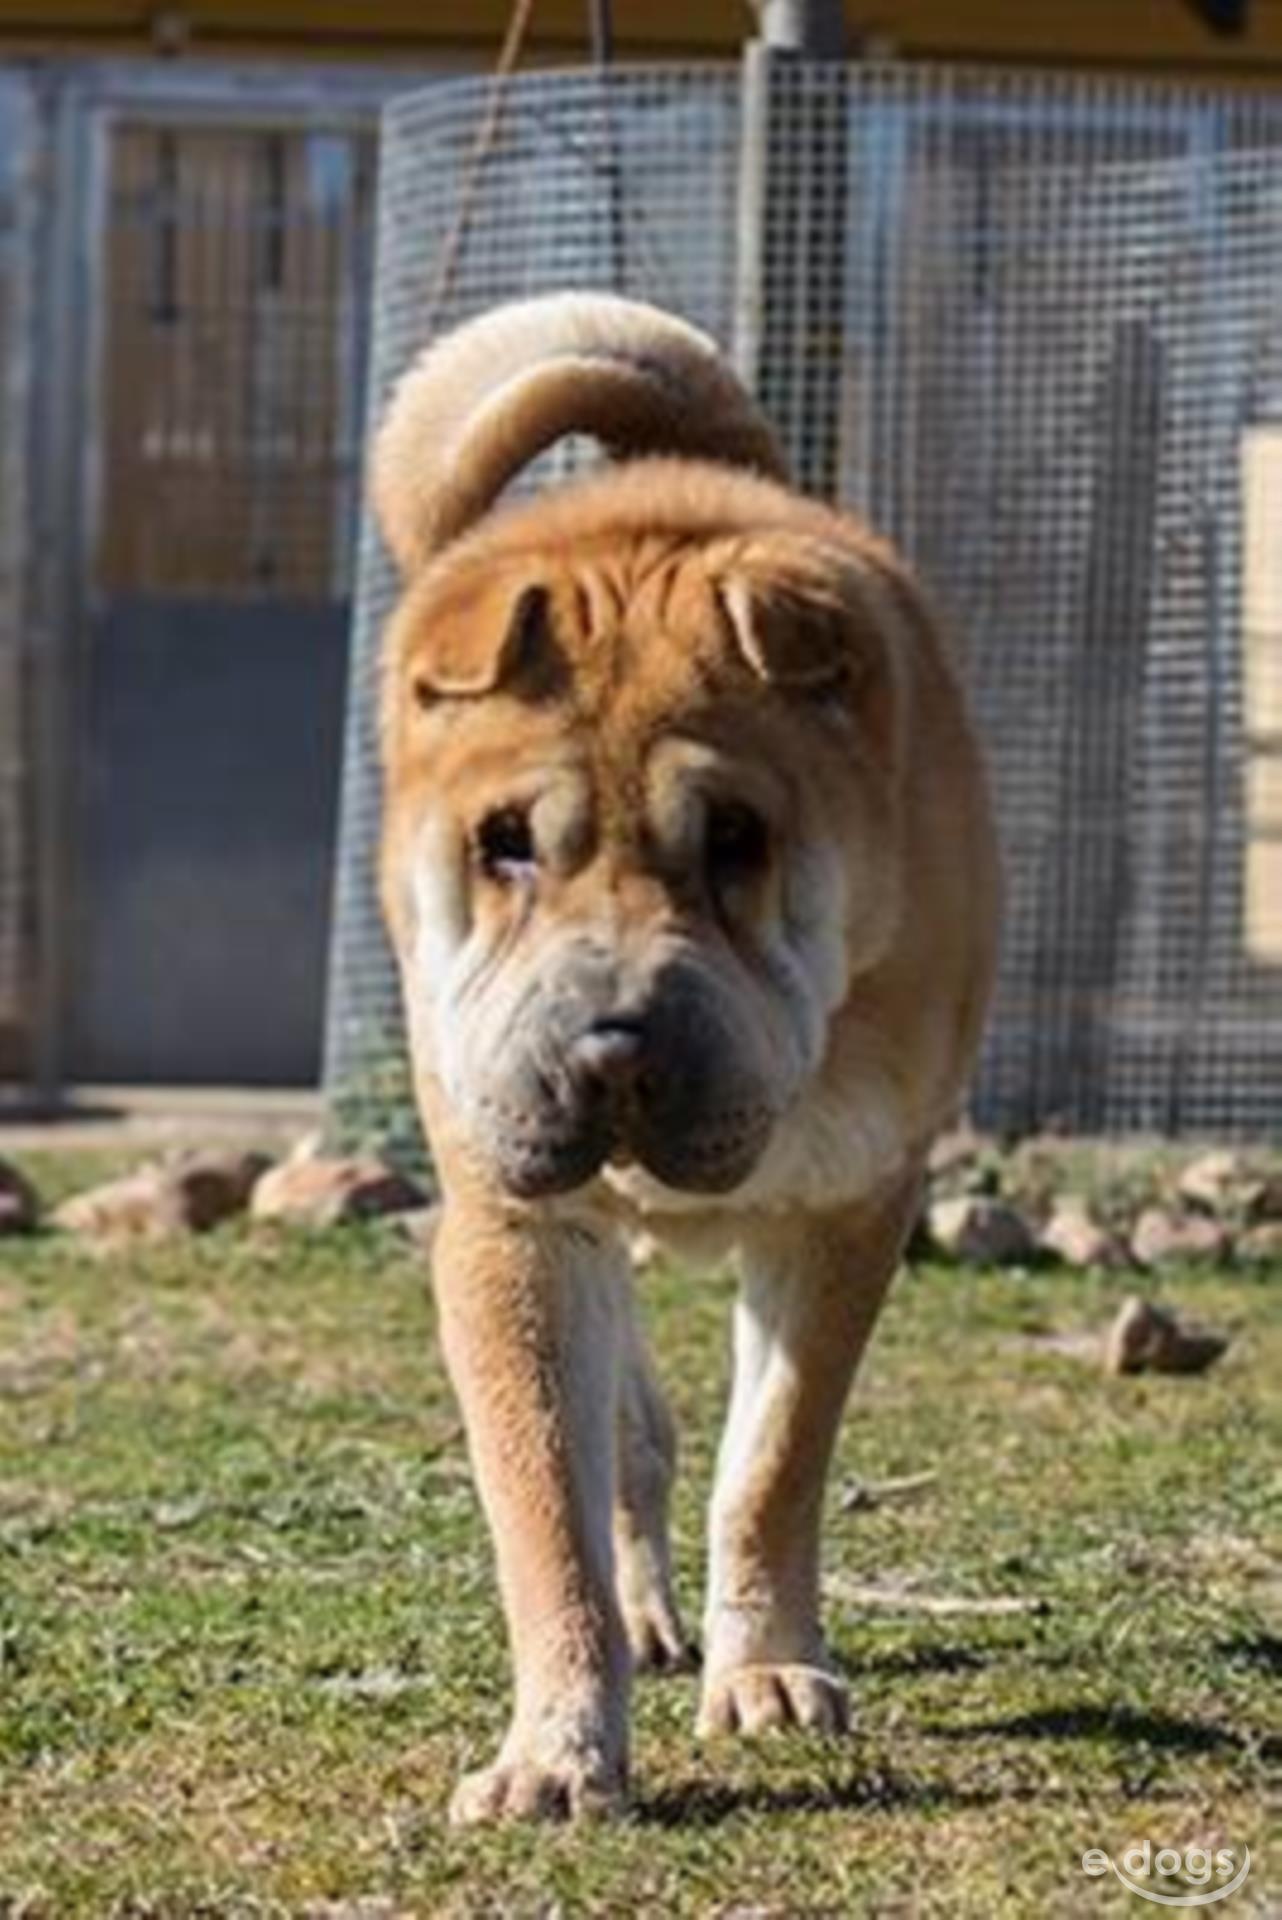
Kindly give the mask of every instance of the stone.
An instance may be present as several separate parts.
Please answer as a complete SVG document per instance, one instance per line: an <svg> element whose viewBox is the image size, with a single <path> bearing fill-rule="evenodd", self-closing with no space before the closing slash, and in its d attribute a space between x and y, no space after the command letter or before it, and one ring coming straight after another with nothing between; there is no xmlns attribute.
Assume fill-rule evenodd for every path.
<svg viewBox="0 0 1282 1920"><path fill-rule="evenodd" d="M309 1146L265 1173L254 1189L250 1210L255 1221L274 1220L321 1230L354 1220L409 1213L424 1209L428 1200L422 1189L405 1176L371 1156L326 1156Z"/></svg>
<svg viewBox="0 0 1282 1920"><path fill-rule="evenodd" d="M1053 1204L1051 1213L1041 1231L1039 1243L1043 1250L1074 1269L1101 1267L1113 1269L1129 1265L1129 1255L1123 1242L1094 1218L1084 1198L1067 1194Z"/></svg>
<svg viewBox="0 0 1282 1920"><path fill-rule="evenodd" d="M1276 1263L1282 1266L1282 1219L1263 1221L1247 1228L1238 1236L1234 1249L1237 1262L1248 1265Z"/></svg>
<svg viewBox="0 0 1282 1920"><path fill-rule="evenodd" d="M1138 1265L1149 1268L1185 1262L1212 1263L1226 1260L1231 1249L1230 1235L1218 1221L1201 1214L1182 1215L1160 1207L1148 1207L1141 1213L1131 1234L1130 1251Z"/></svg>
<svg viewBox="0 0 1282 1920"><path fill-rule="evenodd" d="M928 1159L928 1171L932 1181L947 1181L950 1177L968 1173L991 1145L985 1138L966 1125L950 1130L938 1136L931 1147Z"/></svg>
<svg viewBox="0 0 1282 1920"><path fill-rule="evenodd" d="M658 1239L645 1228L636 1228L625 1235L629 1255L634 1271L641 1272L659 1263L663 1256L662 1246Z"/></svg>
<svg viewBox="0 0 1282 1920"><path fill-rule="evenodd" d="M260 1152L217 1149L182 1150L162 1162L161 1169L166 1179L175 1183L180 1190L186 1223L195 1231L202 1231L246 1211L257 1183L273 1164L269 1156Z"/></svg>
<svg viewBox="0 0 1282 1920"><path fill-rule="evenodd" d="M1256 1223L1282 1223L1282 1171L1271 1170L1264 1173L1252 1186L1247 1196L1245 1212L1249 1222Z"/></svg>
<svg viewBox="0 0 1282 1920"><path fill-rule="evenodd" d="M169 1237L185 1229L175 1193L162 1182L158 1169L151 1167L137 1170L74 1195L56 1208L51 1218L56 1228L90 1241L155 1240Z"/></svg>
<svg viewBox="0 0 1282 1920"><path fill-rule="evenodd" d="M1176 1191L1180 1200L1213 1216L1233 1211L1242 1204L1244 1196L1254 1183L1251 1170L1241 1155L1229 1149L1217 1149L1201 1155L1182 1170L1176 1181Z"/></svg>
<svg viewBox="0 0 1282 1920"><path fill-rule="evenodd" d="M928 1210L927 1220L931 1242L936 1250L949 1258L984 1265L1023 1264L1037 1256L1037 1238L1021 1211L1003 1201L979 1195L964 1195L935 1201Z"/></svg>
<svg viewBox="0 0 1282 1920"><path fill-rule="evenodd" d="M1104 1340L1104 1362L1106 1370L1119 1376L1148 1370L1181 1374L1202 1373L1228 1349L1228 1336L1193 1324L1182 1324L1174 1313L1136 1295L1126 1299Z"/></svg>
<svg viewBox="0 0 1282 1920"><path fill-rule="evenodd" d="M38 1223L39 1205L34 1188L20 1171L8 1162L0 1161L0 1236L23 1234L33 1232Z"/></svg>
<svg viewBox="0 0 1282 1920"><path fill-rule="evenodd" d="M270 1163L263 1155L225 1151L189 1150L73 1196L53 1213L55 1226L87 1239L108 1242L124 1240L155 1241L187 1233L203 1232L246 1210L252 1191Z"/></svg>

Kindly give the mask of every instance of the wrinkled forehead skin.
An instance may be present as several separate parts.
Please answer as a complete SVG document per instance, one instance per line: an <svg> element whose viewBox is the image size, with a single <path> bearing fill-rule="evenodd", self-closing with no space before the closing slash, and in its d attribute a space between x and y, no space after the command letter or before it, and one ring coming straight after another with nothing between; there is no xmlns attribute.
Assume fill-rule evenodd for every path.
<svg viewBox="0 0 1282 1920"><path fill-rule="evenodd" d="M743 660L719 590L733 561L706 541L631 536L595 540L580 552L480 554L472 566L428 577L407 593L386 634L383 720L388 812L385 859L392 882L409 836L430 816L465 817L497 797L532 796L547 781L579 795L591 818L598 850L620 870L647 865L647 827L691 790L710 784L759 798L784 827L850 829L852 798L873 814L873 825L893 832L894 781L887 735L892 724L872 688L860 697L861 712L776 692ZM514 611L531 588L546 594L546 624L526 662L494 686L467 696L433 699L418 678L442 650L471 649L479 672L491 662ZM879 639L855 635L860 671L867 674ZM397 919L394 883L388 911Z"/></svg>
<svg viewBox="0 0 1282 1920"><path fill-rule="evenodd" d="M647 802L662 785L651 764L666 740L702 740L713 755L719 747L748 763L784 715L770 712L734 648L696 548L632 539L572 556L517 555L471 579L464 576L410 600L400 613L394 645L400 664L389 703L392 709L389 757L404 785L424 783L423 803L465 804L463 790L510 783L516 767L555 774L572 769L588 790L598 841L621 855L642 836ZM424 710L412 693L418 660L440 645L440 627L462 624L482 651L503 633L524 592L533 588L546 594L545 620L528 665L491 691Z"/></svg>
<svg viewBox="0 0 1282 1920"><path fill-rule="evenodd" d="M699 1003L705 1140L762 1108L761 1137L822 1059L827 1023L856 973L889 943L897 910L893 686L870 634L855 675L836 691L772 684L729 612L740 542L610 533L568 548L499 551L429 574L408 592L387 634L383 745L387 780L383 866L384 903L401 963L420 1088L474 1139L553 1120L529 1089L555 1082L569 1006L596 1017L678 978ZM710 804L747 804L768 826L770 869L732 899L710 898L702 852ZM497 888L478 871L475 840L483 820L505 807L527 812L539 847L538 885Z"/></svg>

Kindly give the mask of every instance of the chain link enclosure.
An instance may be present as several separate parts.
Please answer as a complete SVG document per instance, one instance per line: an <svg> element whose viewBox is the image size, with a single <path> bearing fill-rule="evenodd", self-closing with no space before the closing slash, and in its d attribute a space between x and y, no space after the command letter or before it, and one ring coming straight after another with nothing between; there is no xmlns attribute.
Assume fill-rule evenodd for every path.
<svg viewBox="0 0 1282 1920"><path fill-rule="evenodd" d="M954 626L992 769L1010 894L1000 986L972 1103L977 1120L1008 1133L1040 1128L1276 1137L1282 1130L1282 111L1271 101L1097 80L797 63L775 70L766 122L768 186L746 228L740 202L741 76L716 68L529 75L509 85L491 148L476 164L476 131L491 102L489 83L465 79L392 104L385 121L371 416L425 339L500 300L571 287L607 287L673 308L731 347L744 330L741 242L765 259L752 320L757 385L802 473L832 475L836 493L904 546ZM360 559L327 1041L327 1087L341 1130L411 1156L419 1152L395 979L379 918L374 877L379 798L375 729L378 640L394 585L374 530L365 526ZM832 257L790 272L796 238L823 217L834 231ZM573 445L541 464L544 479L583 457Z"/></svg>

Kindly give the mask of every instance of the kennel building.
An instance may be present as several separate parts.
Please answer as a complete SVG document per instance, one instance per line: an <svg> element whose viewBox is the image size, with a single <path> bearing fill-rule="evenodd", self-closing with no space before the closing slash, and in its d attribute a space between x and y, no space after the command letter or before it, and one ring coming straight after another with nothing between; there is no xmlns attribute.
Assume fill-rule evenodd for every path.
<svg viewBox="0 0 1282 1920"><path fill-rule="evenodd" d="M379 106L414 74L46 61L0 68L0 1100L48 1100L73 1083L315 1085L319 1069L366 377Z"/></svg>
<svg viewBox="0 0 1282 1920"><path fill-rule="evenodd" d="M972 1106L986 1127L1282 1136L1282 102L1114 80L775 59L759 72L715 66L525 75L496 99L491 83L463 78L393 101L385 113L370 409L429 337L499 300L570 286L610 288L674 308L721 341L752 379L804 482L862 511L904 546L955 630L992 769L1010 895L1001 982ZM377 914L373 863L379 809L374 723L377 648L394 581L369 523L360 542L327 1026L326 1085L343 1131L411 1154L416 1149L396 983ZM571 444L543 464L553 475L592 455Z"/></svg>

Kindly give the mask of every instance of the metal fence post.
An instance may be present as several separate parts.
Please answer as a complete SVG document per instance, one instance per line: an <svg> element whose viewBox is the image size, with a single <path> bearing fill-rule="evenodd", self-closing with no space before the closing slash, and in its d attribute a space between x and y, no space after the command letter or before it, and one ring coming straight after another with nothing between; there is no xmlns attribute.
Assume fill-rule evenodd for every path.
<svg viewBox="0 0 1282 1920"><path fill-rule="evenodd" d="M52 88L44 103L46 140L38 310L44 317L44 366L32 415L34 538L32 637L35 753L35 878L36 966L32 1078L38 1103L51 1108L63 1098L67 1076L71 959L69 916L73 828L75 670L78 652L83 521L83 445L86 435L83 325L89 308L83 187L89 175L86 120L78 88Z"/></svg>
<svg viewBox="0 0 1282 1920"><path fill-rule="evenodd" d="M33 211L37 166L36 116L29 82L0 72L0 1085L26 1085L30 1069L31 953L28 799L31 750L26 711L29 448L27 444L33 352L32 259L37 225Z"/></svg>
<svg viewBox="0 0 1282 1920"><path fill-rule="evenodd" d="M794 476L806 491L831 497L838 486L841 361L844 325L847 121L843 66L844 30L840 0L758 0L760 35L745 46L743 64L734 353L737 367L776 428Z"/></svg>

